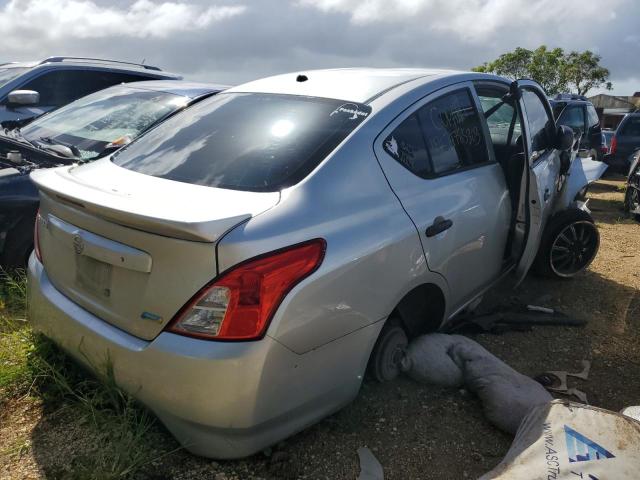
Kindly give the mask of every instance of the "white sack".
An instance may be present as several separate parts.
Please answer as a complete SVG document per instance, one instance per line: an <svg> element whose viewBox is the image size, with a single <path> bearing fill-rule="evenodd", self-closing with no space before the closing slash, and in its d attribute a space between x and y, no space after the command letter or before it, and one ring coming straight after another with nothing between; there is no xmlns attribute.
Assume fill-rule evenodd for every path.
<svg viewBox="0 0 640 480"><path fill-rule="evenodd" d="M480 397L486 417L493 424L504 431L514 434L523 418L536 406L549 402L554 398L539 384L514 370L474 341L464 336L440 334L428 334L417 338L410 343L403 364L403 369L415 380L423 383L458 388L463 386Z"/></svg>
<svg viewBox="0 0 640 480"><path fill-rule="evenodd" d="M590 406L561 400L557 400L546 405L535 408L524 420L509 451L503 461L492 471L482 476L479 480L636 480L640 477L640 422L620 414Z"/></svg>
<svg viewBox="0 0 640 480"><path fill-rule="evenodd" d="M477 343L458 343L452 347L450 354L462 371L465 385L468 390L477 394L481 400L486 418L493 424L505 432L515 434L520 424L527 414L535 407L552 401L553 397L546 391L544 387L532 379L518 372L493 355Z"/></svg>
<svg viewBox="0 0 640 480"><path fill-rule="evenodd" d="M463 385L463 373L459 366L455 363L449 354L450 349L456 344L471 341L465 337L458 335L450 335L434 333L418 337L410 343L403 361L403 368L410 377L421 383L437 385L445 387L458 388Z"/></svg>

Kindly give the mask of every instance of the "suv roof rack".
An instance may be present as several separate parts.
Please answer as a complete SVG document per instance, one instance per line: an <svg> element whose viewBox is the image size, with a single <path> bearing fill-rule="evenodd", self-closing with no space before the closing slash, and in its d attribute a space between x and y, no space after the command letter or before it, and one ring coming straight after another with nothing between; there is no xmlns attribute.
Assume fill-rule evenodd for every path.
<svg viewBox="0 0 640 480"><path fill-rule="evenodd" d="M554 100L575 100L588 101L587 97L583 95L574 94L568 93L560 93L555 96Z"/></svg>
<svg viewBox="0 0 640 480"><path fill-rule="evenodd" d="M161 71L159 67L137 63L122 61L115 60L85 57L57 56L52 56L43 60L38 64L61 62L67 61L94 62L109 64L127 65L140 67L148 70Z"/></svg>

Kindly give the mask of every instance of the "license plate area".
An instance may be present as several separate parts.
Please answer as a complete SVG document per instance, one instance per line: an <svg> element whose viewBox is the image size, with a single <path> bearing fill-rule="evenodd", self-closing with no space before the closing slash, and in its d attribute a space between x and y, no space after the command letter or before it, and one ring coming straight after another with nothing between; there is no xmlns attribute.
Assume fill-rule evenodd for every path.
<svg viewBox="0 0 640 480"><path fill-rule="evenodd" d="M84 291L91 294L96 297L101 298L109 298L111 295L112 271L113 269L112 265L105 263L87 256L80 255L76 257L76 284Z"/></svg>

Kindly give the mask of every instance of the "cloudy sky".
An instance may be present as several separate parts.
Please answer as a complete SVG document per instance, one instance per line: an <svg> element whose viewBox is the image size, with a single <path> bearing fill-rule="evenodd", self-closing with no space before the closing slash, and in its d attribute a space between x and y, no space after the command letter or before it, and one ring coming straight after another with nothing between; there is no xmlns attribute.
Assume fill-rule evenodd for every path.
<svg viewBox="0 0 640 480"><path fill-rule="evenodd" d="M235 84L270 74L317 68L349 66L417 66L468 69L518 46L534 48L542 44L572 50L592 50L602 55L602 64L610 69L615 94L630 94L640 89L640 73L637 59L640 46L640 2L636 0L398 0L169 0L0 0L1 60L34 60L50 55L94 56L146 62L183 74L186 78Z"/></svg>

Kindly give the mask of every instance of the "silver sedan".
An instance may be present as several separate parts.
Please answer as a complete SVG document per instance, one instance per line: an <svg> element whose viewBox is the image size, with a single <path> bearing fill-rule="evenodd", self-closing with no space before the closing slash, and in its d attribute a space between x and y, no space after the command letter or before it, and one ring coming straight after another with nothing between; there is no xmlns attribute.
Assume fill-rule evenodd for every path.
<svg viewBox="0 0 640 480"><path fill-rule="evenodd" d="M179 114L114 155L90 164L33 173L42 198L35 231L36 249L29 266L31 322L80 361L97 370L112 362L117 383L149 407L186 448L198 454L219 458L245 457L301 430L346 405L356 397L366 371L379 380L393 379L407 338L439 329L463 309L474 305L497 280L511 272L519 282L533 263L557 276L571 276L585 268L597 251L597 232L574 201L560 202L574 143L572 131L557 127L543 90L531 81L512 83L500 77L474 73L405 69L347 69L303 72L276 76L234 87ZM565 233L542 234L544 226L559 215L581 233L565 245L553 242Z"/></svg>

